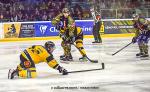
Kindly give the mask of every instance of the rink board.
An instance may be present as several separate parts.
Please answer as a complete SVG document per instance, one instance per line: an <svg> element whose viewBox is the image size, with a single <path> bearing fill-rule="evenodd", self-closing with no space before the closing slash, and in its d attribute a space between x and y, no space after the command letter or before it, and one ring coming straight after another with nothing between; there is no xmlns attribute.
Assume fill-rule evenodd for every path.
<svg viewBox="0 0 150 92"><path fill-rule="evenodd" d="M53 36L51 37L40 37L26 38L8 38L0 39L0 42L5 42L18 41L27 41L40 40L58 40L62 39L58 36ZM132 37L135 35L132 33L128 34L109 34L101 35L103 39L104 38L115 38L122 37L120 38L125 37ZM93 38L93 36L91 35L85 35L84 38Z"/></svg>
<svg viewBox="0 0 150 92"><path fill-rule="evenodd" d="M61 39L57 36L59 35L59 31L51 24L51 21L35 21L33 22L12 22L0 23L0 42L3 41L14 41L39 40L59 39ZM106 20L102 20L103 25L102 25L100 29L100 34L101 32L102 37L106 38L119 37L133 37L134 35L135 30L132 25L133 25L132 19L104 19ZM83 32L85 38L93 38L93 20L77 20L76 23L76 25L82 28Z"/></svg>

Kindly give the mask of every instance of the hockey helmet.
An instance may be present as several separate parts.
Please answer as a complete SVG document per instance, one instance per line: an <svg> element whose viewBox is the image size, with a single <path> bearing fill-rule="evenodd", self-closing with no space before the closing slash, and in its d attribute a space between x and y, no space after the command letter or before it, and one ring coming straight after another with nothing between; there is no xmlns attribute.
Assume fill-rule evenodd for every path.
<svg viewBox="0 0 150 92"><path fill-rule="evenodd" d="M133 16L133 19L138 18L139 18L139 14L133 14L132 18Z"/></svg>
<svg viewBox="0 0 150 92"><path fill-rule="evenodd" d="M63 8L62 11L62 13L70 13L69 9L67 8Z"/></svg>
<svg viewBox="0 0 150 92"><path fill-rule="evenodd" d="M100 15L96 15L96 19L99 20L101 19L101 16Z"/></svg>
<svg viewBox="0 0 150 92"><path fill-rule="evenodd" d="M52 53L53 52L55 48L55 44L51 41L47 41L44 46L45 46L46 50L50 53Z"/></svg>

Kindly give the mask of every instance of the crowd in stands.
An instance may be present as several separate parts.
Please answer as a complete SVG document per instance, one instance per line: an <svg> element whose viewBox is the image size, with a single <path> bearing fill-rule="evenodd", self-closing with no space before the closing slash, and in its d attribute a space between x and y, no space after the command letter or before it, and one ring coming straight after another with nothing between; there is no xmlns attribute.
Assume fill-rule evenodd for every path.
<svg viewBox="0 0 150 92"><path fill-rule="evenodd" d="M97 10L101 12L102 16L104 19L107 18L131 18L133 13L143 13L143 14L147 12L148 12L149 9L150 11L150 0L95 0L96 3L97 1L96 6ZM145 16L147 14L143 15Z"/></svg>
<svg viewBox="0 0 150 92"><path fill-rule="evenodd" d="M66 7L70 7L69 8L74 19L78 20L79 19L91 19L91 15L90 10L91 6L94 6L96 11L100 12L103 19L104 18L122 18L131 17L130 15L132 14L129 14L133 12L129 11L134 9L132 8L138 8L136 7L142 8L143 4L147 4L150 5L150 1L148 0L1 0L0 3L0 20L1 22L8 21L16 22L17 21L49 21L59 13L61 12L62 8ZM144 1L144 3L142 2L141 4L141 1ZM117 16L116 17L116 12L117 12ZM116 10L117 8L117 11Z"/></svg>
<svg viewBox="0 0 150 92"><path fill-rule="evenodd" d="M10 0L10 2L4 2L6 3L2 2L0 4L0 10L1 8L0 15L0 19L5 19L7 21L39 21L43 20L43 21L47 20L51 20L53 16L54 17L57 13L59 13L66 3L66 1L65 0L61 0L61 2L58 1L60 0Z"/></svg>

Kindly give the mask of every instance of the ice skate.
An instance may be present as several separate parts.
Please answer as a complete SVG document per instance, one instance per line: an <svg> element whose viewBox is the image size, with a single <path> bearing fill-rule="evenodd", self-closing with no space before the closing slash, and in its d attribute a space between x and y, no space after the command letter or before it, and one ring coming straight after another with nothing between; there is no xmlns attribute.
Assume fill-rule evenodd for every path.
<svg viewBox="0 0 150 92"><path fill-rule="evenodd" d="M18 77L18 73L17 70L11 69L9 69L8 75L8 79L14 79L14 78Z"/></svg>
<svg viewBox="0 0 150 92"><path fill-rule="evenodd" d="M80 60L79 61L85 62L88 61L86 57L82 57L78 59Z"/></svg>
<svg viewBox="0 0 150 92"><path fill-rule="evenodd" d="M140 53L142 52L138 53L137 52L136 57L142 57L140 56L144 55L144 53Z"/></svg>

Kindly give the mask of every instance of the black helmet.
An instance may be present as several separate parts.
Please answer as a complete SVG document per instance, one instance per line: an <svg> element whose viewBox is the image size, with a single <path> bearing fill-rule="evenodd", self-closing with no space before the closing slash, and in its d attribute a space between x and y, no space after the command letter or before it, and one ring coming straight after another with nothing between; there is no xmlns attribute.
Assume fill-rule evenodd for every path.
<svg viewBox="0 0 150 92"><path fill-rule="evenodd" d="M51 41L47 41L44 46L45 46L46 50L51 53L52 53L55 48L55 44Z"/></svg>

